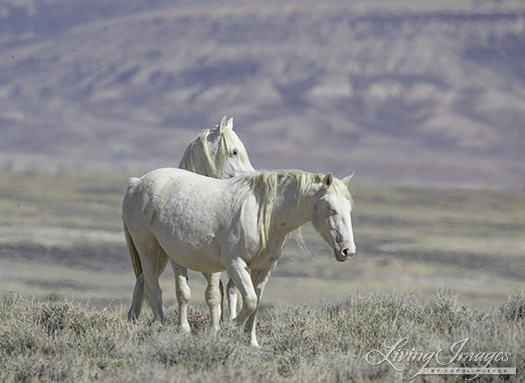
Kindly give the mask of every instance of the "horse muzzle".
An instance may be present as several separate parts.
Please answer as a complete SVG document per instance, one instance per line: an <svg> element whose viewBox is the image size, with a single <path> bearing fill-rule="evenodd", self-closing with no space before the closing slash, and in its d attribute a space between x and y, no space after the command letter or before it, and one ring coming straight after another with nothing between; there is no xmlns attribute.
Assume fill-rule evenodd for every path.
<svg viewBox="0 0 525 383"><path fill-rule="evenodd" d="M356 250L355 246L351 246L353 247L343 247L339 249L334 249L334 251L335 257L338 262L343 262L347 260L355 254Z"/></svg>

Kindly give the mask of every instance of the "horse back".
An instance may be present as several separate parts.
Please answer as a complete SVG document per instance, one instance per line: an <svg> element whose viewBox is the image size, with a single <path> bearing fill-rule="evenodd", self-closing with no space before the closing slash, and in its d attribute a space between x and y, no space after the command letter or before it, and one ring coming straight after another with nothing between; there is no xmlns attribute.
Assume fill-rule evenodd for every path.
<svg viewBox="0 0 525 383"><path fill-rule="evenodd" d="M225 227L231 213L232 194L230 182L202 176L191 172L176 168L155 169L130 185L123 202L123 218L130 231L153 234L159 242L165 243L165 248L185 246L197 249L210 243L215 238L220 237L220 233Z"/></svg>

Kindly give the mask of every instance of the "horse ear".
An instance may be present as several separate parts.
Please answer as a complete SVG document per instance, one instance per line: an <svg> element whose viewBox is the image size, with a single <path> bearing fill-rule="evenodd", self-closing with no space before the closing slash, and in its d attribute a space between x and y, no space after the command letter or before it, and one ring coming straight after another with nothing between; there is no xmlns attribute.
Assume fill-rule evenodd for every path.
<svg viewBox="0 0 525 383"><path fill-rule="evenodd" d="M226 122L227 116L224 116L221 121L219 127L219 132L222 134L226 128Z"/></svg>
<svg viewBox="0 0 525 383"><path fill-rule="evenodd" d="M349 183L353 176L354 176L355 172L350 175L342 179L342 181L348 188Z"/></svg>
<svg viewBox="0 0 525 383"><path fill-rule="evenodd" d="M140 178L133 177L129 177L128 180L128 187L131 186L139 181Z"/></svg>
<svg viewBox="0 0 525 383"><path fill-rule="evenodd" d="M330 186L331 186L333 182L333 178L332 173L328 173L323 179L323 186L326 191Z"/></svg>
<svg viewBox="0 0 525 383"><path fill-rule="evenodd" d="M226 128L231 129L229 130L233 130L233 118L232 118L228 119L228 120L226 124Z"/></svg>

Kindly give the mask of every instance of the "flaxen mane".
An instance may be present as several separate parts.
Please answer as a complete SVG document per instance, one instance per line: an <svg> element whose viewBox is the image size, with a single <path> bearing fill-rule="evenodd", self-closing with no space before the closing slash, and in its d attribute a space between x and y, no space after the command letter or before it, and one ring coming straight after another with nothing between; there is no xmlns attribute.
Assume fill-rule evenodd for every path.
<svg viewBox="0 0 525 383"><path fill-rule="evenodd" d="M240 207L241 220L244 220L244 211L245 203L249 195L255 195L259 207L258 218L258 226L261 243L260 253L267 248L269 239L274 207L278 193L279 187L285 182L292 179L297 181L296 197L298 201L314 183L318 183L322 182L324 175L305 172L298 170L285 170L283 171L259 171L243 176L237 181L238 187L234 196L234 206ZM333 185L337 193L340 194L351 201L351 197L345 185L340 180L335 180ZM300 229L296 229L295 233L297 242L300 248L307 252L305 243L301 235Z"/></svg>
<svg viewBox="0 0 525 383"><path fill-rule="evenodd" d="M203 130L188 146L179 164L179 168L202 174L209 177L218 178L217 168L221 168L224 163L228 158L233 150L237 149L237 155L244 161L248 162L248 155L242 143L231 128L225 128L226 118L222 119L221 124L208 129ZM195 147L199 142L202 146L206 158L205 173L196 168L193 156ZM208 145L208 137L222 128L219 150L214 159Z"/></svg>

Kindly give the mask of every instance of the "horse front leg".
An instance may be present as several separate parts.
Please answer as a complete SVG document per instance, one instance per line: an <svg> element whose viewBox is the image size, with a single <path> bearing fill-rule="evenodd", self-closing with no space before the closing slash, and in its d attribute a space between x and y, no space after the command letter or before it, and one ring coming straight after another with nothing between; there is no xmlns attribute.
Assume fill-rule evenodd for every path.
<svg viewBox="0 0 525 383"><path fill-rule="evenodd" d="M276 264L276 262L273 262L265 268L260 270L252 270L251 275L252 283L254 287L257 298L257 305L256 309L250 316L247 321L245 325L245 331L250 333L250 339L256 339L256 320L258 311L264 290L265 287L270 277L270 275Z"/></svg>
<svg viewBox="0 0 525 383"><path fill-rule="evenodd" d="M211 320L210 327L213 331L217 332L219 329L219 324L221 316L221 301L222 295L219 288L221 272L215 273L202 273L206 279L208 284L205 293L205 299L210 311L210 316Z"/></svg>
<svg viewBox="0 0 525 383"><path fill-rule="evenodd" d="M179 308L179 327L181 331L189 333L191 330L188 320L187 310L188 306L191 296L191 291L188 284L187 268L184 267L178 264L174 261L170 259L170 263L174 272L175 276L175 288L177 300Z"/></svg>
<svg viewBox="0 0 525 383"><path fill-rule="evenodd" d="M235 320L238 325L245 326L252 314L256 311L258 303L257 295L253 286L250 271L244 261L240 258L236 258L229 262L226 268L227 268L228 273L240 292L243 300L243 305L241 311ZM250 333L250 342L252 346L259 346L256 338L255 327Z"/></svg>

